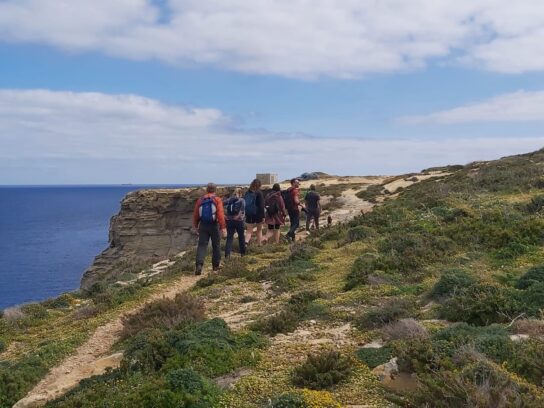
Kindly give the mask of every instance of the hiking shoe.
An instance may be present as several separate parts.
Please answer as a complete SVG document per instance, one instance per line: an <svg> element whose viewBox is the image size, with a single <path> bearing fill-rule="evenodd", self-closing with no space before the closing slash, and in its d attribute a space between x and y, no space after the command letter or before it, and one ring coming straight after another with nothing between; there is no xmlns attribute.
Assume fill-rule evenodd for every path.
<svg viewBox="0 0 544 408"><path fill-rule="evenodd" d="M221 268L220 266L215 266L217 267L213 267L212 270L213 273L219 273L219 272Z"/></svg>
<svg viewBox="0 0 544 408"><path fill-rule="evenodd" d="M198 276L202 274L202 267L204 266L200 265L197 265L195 271L195 276Z"/></svg>

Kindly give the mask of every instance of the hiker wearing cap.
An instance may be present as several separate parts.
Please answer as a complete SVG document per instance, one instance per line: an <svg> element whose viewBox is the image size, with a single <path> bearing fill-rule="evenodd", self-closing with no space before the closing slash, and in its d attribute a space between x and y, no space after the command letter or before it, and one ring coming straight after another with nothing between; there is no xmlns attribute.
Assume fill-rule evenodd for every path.
<svg viewBox="0 0 544 408"><path fill-rule="evenodd" d="M209 183L206 188L206 194L196 201L193 214L193 231L198 233L198 244L196 258L196 264L195 275L200 275L201 273L209 242L211 239L212 245L212 267L215 272L219 270L221 257L220 244L221 235L226 236L226 223L224 213L223 201L215 194L217 188L214 183Z"/></svg>
<svg viewBox="0 0 544 408"><path fill-rule="evenodd" d="M276 243L280 243L280 227L285 224L285 219L287 212L281 193L280 185L276 183L272 188L272 192L268 194L265 200L265 222L268 226L267 235L271 232L273 241ZM264 240L268 240L266 236Z"/></svg>
<svg viewBox="0 0 544 408"><path fill-rule="evenodd" d="M306 194L305 198L306 218L306 230L310 232L310 226L313 219L316 230L319 230L319 219L321 211L320 199L320 195L315 191L316 187L313 183L310 187L310 191Z"/></svg>
<svg viewBox="0 0 544 408"><path fill-rule="evenodd" d="M264 198L260 189L262 184L260 180L254 179L251 183L249 189L244 195L245 205L246 236L246 246L251 241L253 230L256 229L256 241L257 245L260 245L262 240L262 227L264 219Z"/></svg>
<svg viewBox="0 0 544 408"><path fill-rule="evenodd" d="M300 213L302 206L300 203L300 189L299 191L300 184L299 180L295 178L291 180L291 187L281 193L284 200L285 206L288 212L290 221L290 227L289 231L285 236L295 242L295 235L300 223Z"/></svg>
<svg viewBox="0 0 544 408"><path fill-rule="evenodd" d="M243 256L246 252L244 225L245 209L245 201L242 197L242 191L240 188L236 188L230 198L226 201L225 208L225 214L227 229L227 236L225 250L225 258L230 257L234 235L236 232L238 235L240 254Z"/></svg>

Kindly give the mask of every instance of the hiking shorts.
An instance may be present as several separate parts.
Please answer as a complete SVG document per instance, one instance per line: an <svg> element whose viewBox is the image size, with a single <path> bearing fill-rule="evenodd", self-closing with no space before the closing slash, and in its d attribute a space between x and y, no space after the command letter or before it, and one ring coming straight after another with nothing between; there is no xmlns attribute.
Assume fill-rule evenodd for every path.
<svg viewBox="0 0 544 408"><path fill-rule="evenodd" d="M259 224L263 222L264 217L257 215L247 215L246 213L246 217L245 220L247 224Z"/></svg>
<svg viewBox="0 0 544 408"><path fill-rule="evenodd" d="M279 230L281 226L280 224L268 224L268 230Z"/></svg>

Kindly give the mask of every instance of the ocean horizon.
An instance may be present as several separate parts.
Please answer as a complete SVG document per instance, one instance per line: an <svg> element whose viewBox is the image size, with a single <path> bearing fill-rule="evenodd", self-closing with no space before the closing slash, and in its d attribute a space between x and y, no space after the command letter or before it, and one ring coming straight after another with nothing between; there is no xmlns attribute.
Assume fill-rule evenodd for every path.
<svg viewBox="0 0 544 408"><path fill-rule="evenodd" d="M0 310L15 305L42 300L78 289L82 273L91 265L95 256L108 247L108 234L110 218L119 211L121 199L130 192L148 188L181 188L199 186L203 184L79 184L77 185L0 185Z"/></svg>

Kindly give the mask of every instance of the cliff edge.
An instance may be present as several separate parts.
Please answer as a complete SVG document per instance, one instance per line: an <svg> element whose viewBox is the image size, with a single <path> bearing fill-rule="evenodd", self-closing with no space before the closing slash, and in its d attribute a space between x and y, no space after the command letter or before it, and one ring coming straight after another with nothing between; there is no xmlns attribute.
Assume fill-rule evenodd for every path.
<svg viewBox="0 0 544 408"><path fill-rule="evenodd" d="M132 192L126 195L122 201L119 213L111 218L109 233L109 247L96 257L93 263L85 272L81 281L81 289L88 289L95 283L102 280L115 278L123 269L118 267L123 263L129 262L161 260L173 256L187 247L194 239L190 231L192 213L194 202L204 191L201 187L190 189L149 189Z"/></svg>

